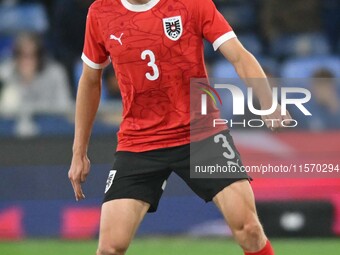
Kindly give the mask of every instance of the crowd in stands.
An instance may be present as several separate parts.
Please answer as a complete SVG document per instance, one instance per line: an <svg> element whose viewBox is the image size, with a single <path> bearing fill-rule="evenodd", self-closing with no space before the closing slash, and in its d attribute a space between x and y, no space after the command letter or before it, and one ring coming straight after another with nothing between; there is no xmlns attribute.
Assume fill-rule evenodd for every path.
<svg viewBox="0 0 340 255"><path fill-rule="evenodd" d="M15 135L31 135L39 133L34 121L35 114L65 114L73 107L78 81L82 67L80 59L83 43L87 10L93 0L1 0L0 5L0 134L2 122L9 118L15 119ZM285 79L300 78L305 80L301 84L312 92L312 100L307 104L313 114L312 118L305 118L294 108L290 109L293 117L299 119L299 127L311 130L319 130L340 129L340 14L340 0L213 0L218 8L233 27L239 39L258 59L269 77L281 77ZM211 45L206 43L206 57L209 73L212 77L229 78L238 77L232 66L222 58L221 54L214 52ZM112 66L104 71L102 102L108 102L121 100L118 86Z"/></svg>

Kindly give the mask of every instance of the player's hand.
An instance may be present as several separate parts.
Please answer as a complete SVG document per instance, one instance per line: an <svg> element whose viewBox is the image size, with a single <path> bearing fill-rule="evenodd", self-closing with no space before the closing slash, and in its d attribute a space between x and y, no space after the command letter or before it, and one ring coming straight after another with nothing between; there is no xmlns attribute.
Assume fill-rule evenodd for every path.
<svg viewBox="0 0 340 255"><path fill-rule="evenodd" d="M285 115L281 115L281 107L278 103L278 106L274 112L272 114L268 115L264 115L262 116L262 120L267 124L265 125L273 131L276 131L284 127L282 124L282 121L287 120L283 123L286 125L287 125L291 122L289 120L293 119L292 118L287 109ZM264 109L268 109L269 107L268 108L264 107L262 108Z"/></svg>
<svg viewBox="0 0 340 255"><path fill-rule="evenodd" d="M68 173L68 176L72 185L75 195L75 199L78 201L85 198L85 196L82 190L81 183L84 183L90 171L90 162L87 156L88 155L81 156L77 155L73 155L71 166Z"/></svg>

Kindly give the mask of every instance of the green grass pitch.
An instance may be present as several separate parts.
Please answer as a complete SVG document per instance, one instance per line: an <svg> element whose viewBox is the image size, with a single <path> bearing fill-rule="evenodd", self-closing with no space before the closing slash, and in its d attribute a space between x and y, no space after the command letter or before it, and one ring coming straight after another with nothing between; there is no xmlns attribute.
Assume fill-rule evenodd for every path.
<svg viewBox="0 0 340 255"><path fill-rule="evenodd" d="M198 239L183 237L170 237L168 238L139 238L134 241L127 253L129 255L239 255L243 254L240 248L232 241L219 238L215 239ZM18 242L0 242L0 255L35 255L39 254L50 255L95 255L96 245L96 241L77 241L45 240L26 240ZM333 255L338 255L340 250L340 239L273 239L272 242L276 251L276 255L318 255L322 254Z"/></svg>

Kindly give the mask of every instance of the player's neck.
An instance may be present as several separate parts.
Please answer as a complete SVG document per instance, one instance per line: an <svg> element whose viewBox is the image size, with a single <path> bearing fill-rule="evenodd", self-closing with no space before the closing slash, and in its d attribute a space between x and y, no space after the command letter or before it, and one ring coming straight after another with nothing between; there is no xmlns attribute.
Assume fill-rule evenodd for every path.
<svg viewBox="0 0 340 255"><path fill-rule="evenodd" d="M126 0L131 4L139 5L148 3L150 0Z"/></svg>

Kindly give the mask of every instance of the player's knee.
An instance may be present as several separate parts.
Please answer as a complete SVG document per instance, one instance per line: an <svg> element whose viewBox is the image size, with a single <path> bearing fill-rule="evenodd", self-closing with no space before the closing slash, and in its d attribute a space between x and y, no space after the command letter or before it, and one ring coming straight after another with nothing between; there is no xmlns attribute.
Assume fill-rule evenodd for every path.
<svg viewBox="0 0 340 255"><path fill-rule="evenodd" d="M260 223L258 222L250 222L245 224L237 231L236 232L236 238L239 244L246 250L260 250L262 247L265 240L265 235L263 231L263 229Z"/></svg>
<svg viewBox="0 0 340 255"><path fill-rule="evenodd" d="M255 222L253 223L249 223L244 225L242 230L243 234L246 238L246 239L255 240L261 240L263 236L263 229L260 223Z"/></svg>
<svg viewBox="0 0 340 255"><path fill-rule="evenodd" d="M96 255L124 255L126 253L128 246L124 245L111 245L113 246L103 247L99 247L97 250L97 251Z"/></svg>

